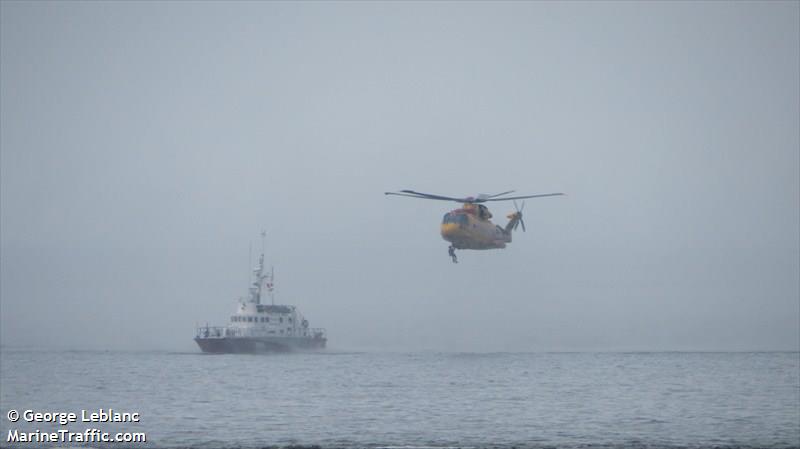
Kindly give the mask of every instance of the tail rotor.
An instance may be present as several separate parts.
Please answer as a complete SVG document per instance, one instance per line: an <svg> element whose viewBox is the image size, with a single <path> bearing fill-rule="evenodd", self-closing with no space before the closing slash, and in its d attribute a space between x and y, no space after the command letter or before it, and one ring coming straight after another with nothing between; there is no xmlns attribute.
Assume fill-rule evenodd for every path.
<svg viewBox="0 0 800 449"><path fill-rule="evenodd" d="M525 203L526 202L522 201L522 205L519 208L515 199L513 202L518 220L514 225L513 230L516 230L519 225L521 224L523 232L527 231L526 230L525 224L523 218L522 210L524 209Z"/></svg>

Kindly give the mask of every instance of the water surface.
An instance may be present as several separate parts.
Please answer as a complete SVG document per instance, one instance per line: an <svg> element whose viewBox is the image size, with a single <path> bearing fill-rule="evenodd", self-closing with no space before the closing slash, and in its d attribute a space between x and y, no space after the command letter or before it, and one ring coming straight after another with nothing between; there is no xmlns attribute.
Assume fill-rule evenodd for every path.
<svg viewBox="0 0 800 449"><path fill-rule="evenodd" d="M133 424L102 424L100 430L146 432L148 442L131 447L248 447L316 445L326 448L449 446L458 447L800 447L800 353L370 353L329 352L309 354L243 355L205 355L200 353L132 352L53 352L4 349L0 354L0 420L4 446L9 429L53 431L60 425L11 423L5 418L8 410L69 411L108 409L140 412L141 422ZM87 425L79 422L66 427L81 432ZM33 444L14 444L18 447L37 447Z"/></svg>

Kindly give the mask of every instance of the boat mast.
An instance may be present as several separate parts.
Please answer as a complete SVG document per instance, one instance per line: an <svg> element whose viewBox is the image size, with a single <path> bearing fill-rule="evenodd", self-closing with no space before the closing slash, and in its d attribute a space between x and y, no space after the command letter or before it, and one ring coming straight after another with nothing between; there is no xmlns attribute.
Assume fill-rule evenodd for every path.
<svg viewBox="0 0 800 449"><path fill-rule="evenodd" d="M274 299L274 267L271 267L271 270L267 287L270 296L271 302L271 303L274 307L275 302Z"/></svg>
<svg viewBox="0 0 800 449"><path fill-rule="evenodd" d="M262 243L262 252L259 258L258 265L253 270L253 274L255 275L255 279L249 289L250 293L250 301L256 304L261 304L261 293L264 280L268 277L264 272L264 254L263 249L264 245L265 231L261 231Z"/></svg>
<svg viewBox="0 0 800 449"><path fill-rule="evenodd" d="M272 266L269 274L259 274L260 279L262 280L259 284L259 293L261 287L265 286L270 298L272 306L275 304L274 297L274 267ZM259 265L259 269L263 270L263 262L265 250L265 243L266 231L262 230L260 234L262 239L262 252ZM266 280L266 282L262 281Z"/></svg>

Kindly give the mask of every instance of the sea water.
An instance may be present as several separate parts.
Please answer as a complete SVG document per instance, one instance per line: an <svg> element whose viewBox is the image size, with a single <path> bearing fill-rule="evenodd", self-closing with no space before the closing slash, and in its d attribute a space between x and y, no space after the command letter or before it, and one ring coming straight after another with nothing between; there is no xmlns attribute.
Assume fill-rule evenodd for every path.
<svg viewBox="0 0 800 449"><path fill-rule="evenodd" d="M138 432L146 435L146 443L79 443L95 447L203 448L222 447L260 448L270 446L317 445L323 448L474 447L524 448L557 447L800 447L800 353L415 353L342 352L254 355L207 355L203 353L39 351L7 349L0 350L0 447L50 447L65 444L8 442L9 433L69 431ZM12 423L8 415L12 410L18 413L75 413L75 422L29 422L22 416ZM94 414L137 413L136 422L83 422L81 416Z"/></svg>

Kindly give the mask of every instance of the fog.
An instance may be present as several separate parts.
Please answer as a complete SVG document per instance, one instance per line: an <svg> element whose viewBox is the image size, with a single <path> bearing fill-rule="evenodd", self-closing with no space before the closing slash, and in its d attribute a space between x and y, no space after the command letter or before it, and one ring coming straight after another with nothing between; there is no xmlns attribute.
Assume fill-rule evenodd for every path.
<svg viewBox="0 0 800 449"><path fill-rule="evenodd" d="M800 8L798 2L623 3L539 2L341 2L198 2L4 2L0 4L0 339L4 347L199 351L192 340L196 323L224 324L245 292L263 228L266 232L266 264L276 266L276 302L297 305L314 327L327 327L330 350L455 351L800 350ZM443 214L458 204L383 195L402 188L459 197L514 189L520 194L565 192L568 196L527 200L526 229L503 251L459 251L459 264L451 263L438 228ZM496 222L504 226L511 203L489 203Z"/></svg>

